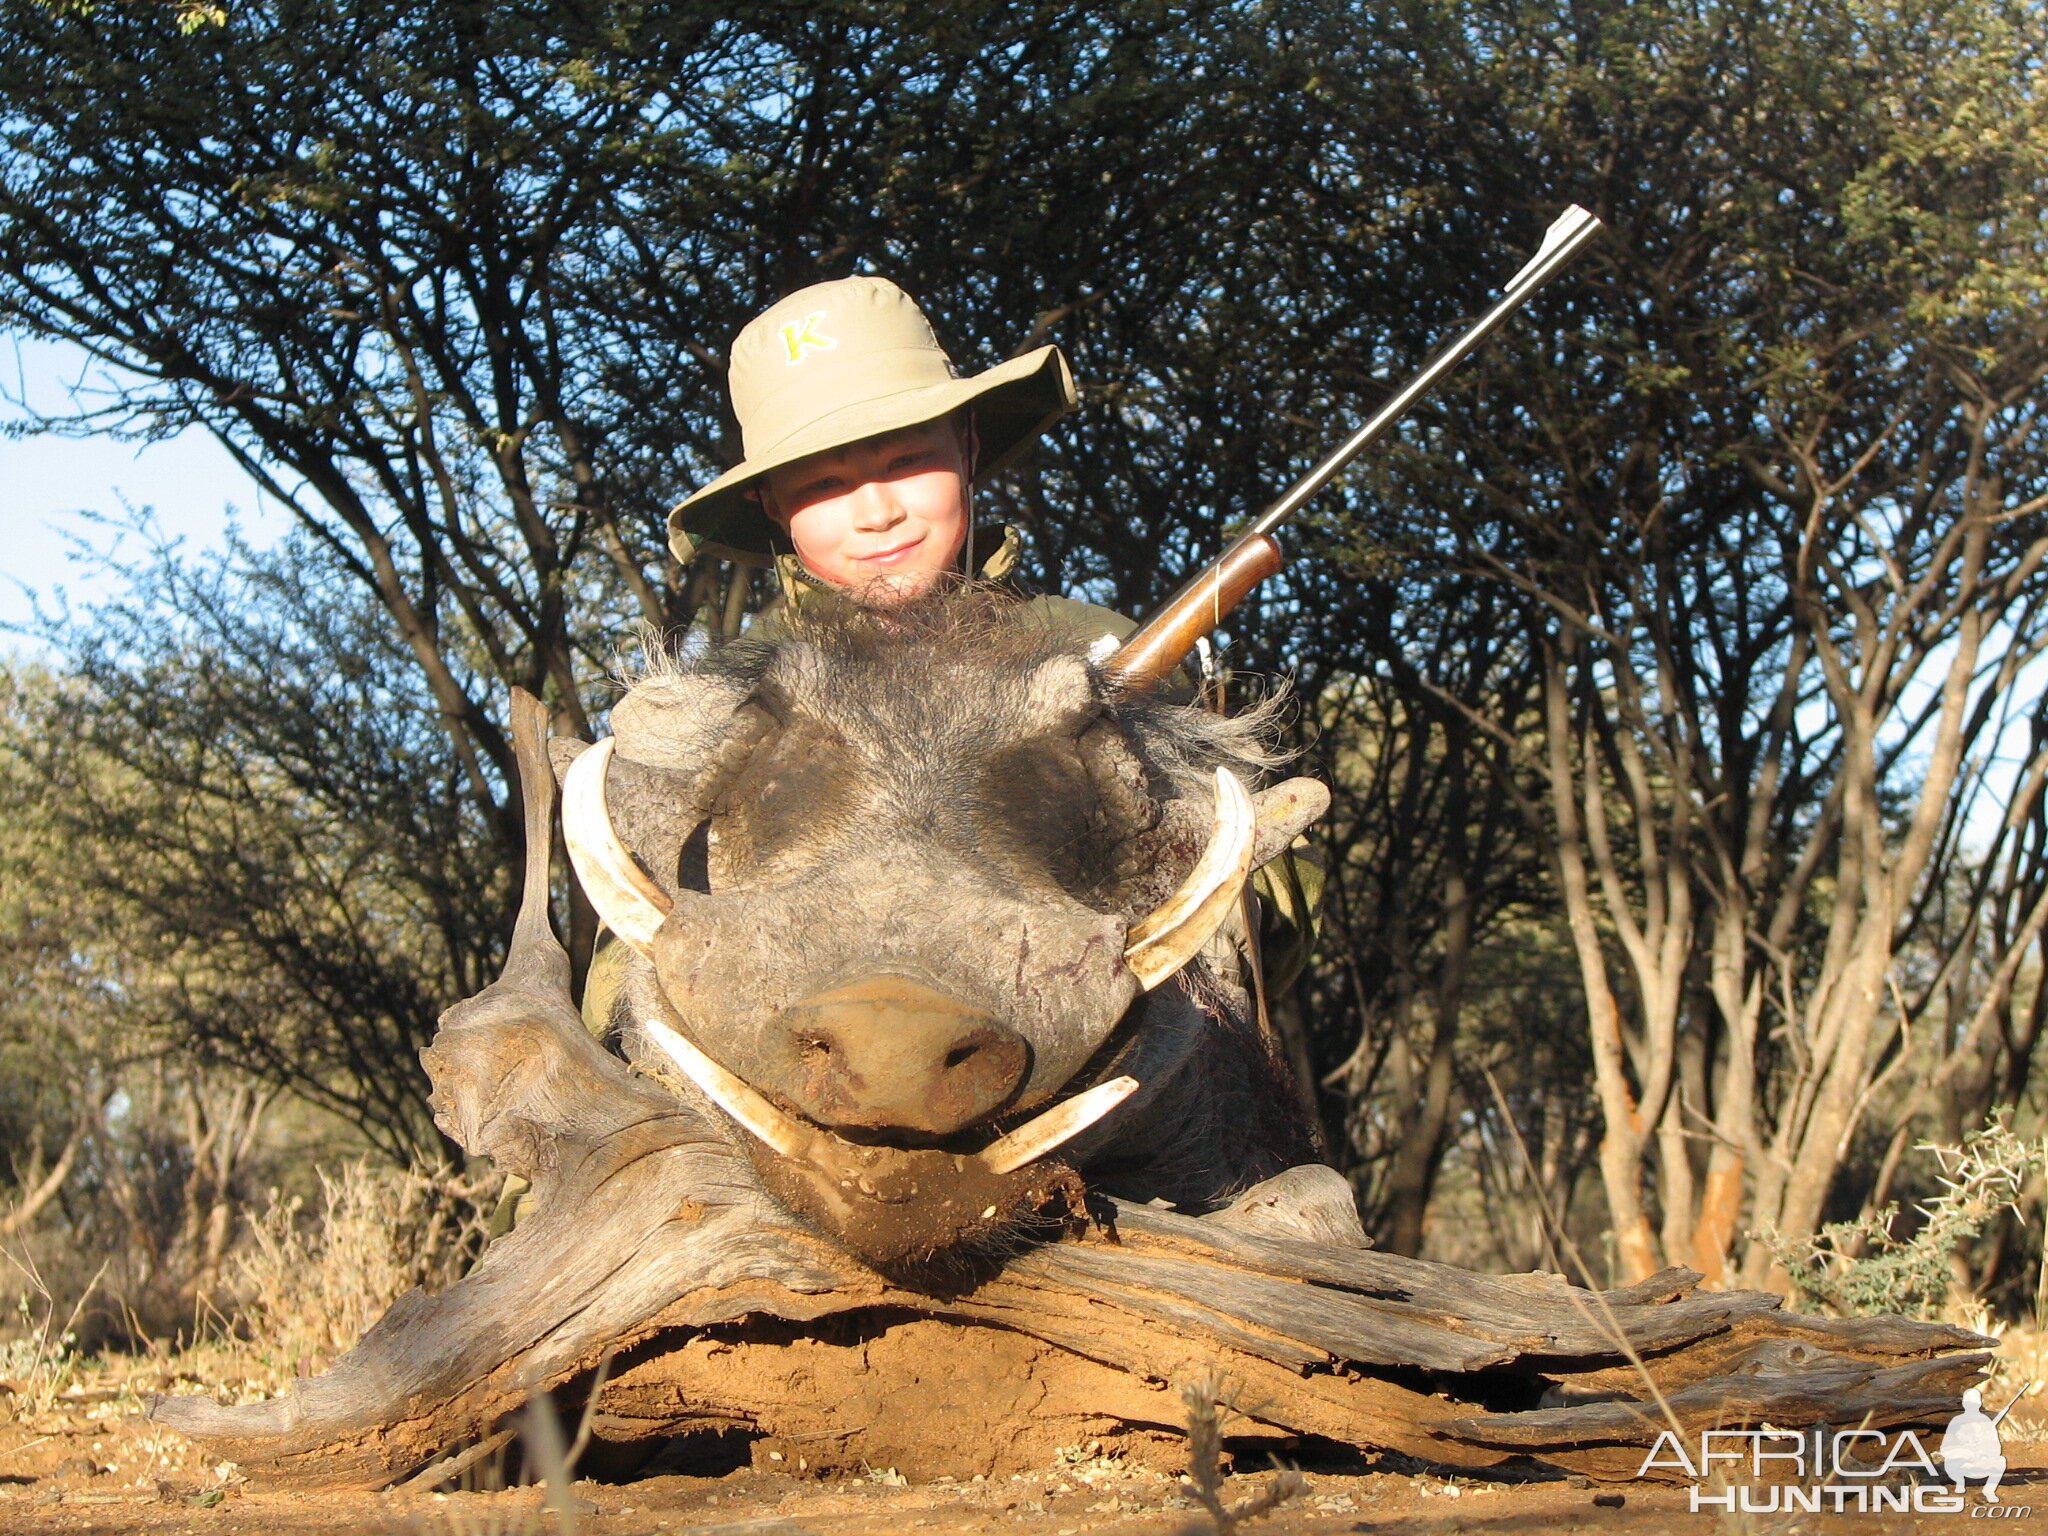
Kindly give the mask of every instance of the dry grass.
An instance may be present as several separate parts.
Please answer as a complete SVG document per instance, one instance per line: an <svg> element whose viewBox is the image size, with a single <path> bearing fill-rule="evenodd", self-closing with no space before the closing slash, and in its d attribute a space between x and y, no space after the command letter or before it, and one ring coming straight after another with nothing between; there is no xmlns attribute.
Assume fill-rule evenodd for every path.
<svg viewBox="0 0 2048 1536"><path fill-rule="evenodd" d="M8 1451L28 1466L45 1443L89 1446L103 1484L210 1508L243 1481L232 1465L212 1462L182 1437L146 1425L147 1400L160 1391L198 1392L228 1403L269 1399L347 1350L399 1295L417 1285L436 1287L457 1278L480 1247L494 1189L444 1175L432 1178L357 1161L321 1175L317 1201L273 1195L234 1262L233 1280L241 1301L232 1324L222 1317L191 1346L85 1360L71 1353L69 1329L28 1260L14 1261L25 1281L18 1337L0 1349L0 1420L24 1434ZM569 1536L585 1513L570 1490L574 1464L591 1432L586 1420L568 1444L543 1394L520 1422L525 1462L544 1479L544 1488L427 1500L391 1512L379 1529L406 1536Z"/></svg>
<svg viewBox="0 0 2048 1536"><path fill-rule="evenodd" d="M493 1189L448 1176L431 1177L356 1161L321 1175L318 1202L273 1196L234 1262L233 1281L242 1301L233 1320L220 1316L183 1350L155 1343L136 1353L81 1359L71 1348L78 1316L94 1294L90 1289L62 1316L29 1254L0 1250L18 1288L11 1339L0 1345L0 1421L27 1435L10 1454L31 1454L39 1440L102 1434L121 1483L145 1488L182 1479L202 1499L238 1481L231 1466L213 1465L182 1437L152 1429L121 1429L141 1422L149 1396L163 1392L198 1392L232 1404L265 1400L285 1390L294 1377L322 1369L353 1343L396 1297L415 1285L442 1286L458 1276L478 1248Z"/></svg>
<svg viewBox="0 0 2048 1536"><path fill-rule="evenodd" d="M417 1285L436 1290L458 1278L481 1248L493 1191L483 1183L445 1174L424 1174L356 1161L332 1173L322 1168L319 1209L308 1213L304 1199L273 1194L267 1208L252 1220L249 1241L235 1261L236 1286L243 1296L239 1328L248 1349L266 1364L305 1375L324 1366L353 1345L399 1296Z"/></svg>
<svg viewBox="0 0 2048 1536"><path fill-rule="evenodd" d="M2043 1416L2044 1396L2048 1396L2048 1332L2037 1318L2024 1323L2009 1323L1993 1317L1980 1305L1970 1308L1951 1309L1942 1319L1998 1339L1999 1347L1982 1387L1987 1412L1996 1413L2017 1395L2022 1398L1999 1429L2005 1446L2048 1444L2048 1419Z"/></svg>
<svg viewBox="0 0 2048 1536"><path fill-rule="evenodd" d="M83 1293L62 1323L58 1322L56 1301L31 1253L0 1249L0 1261L19 1274L25 1287L16 1296L16 1335L0 1346L0 1380L9 1396L26 1406L29 1413L44 1412L70 1382L78 1363L73 1351L78 1316L96 1288L99 1277Z"/></svg>

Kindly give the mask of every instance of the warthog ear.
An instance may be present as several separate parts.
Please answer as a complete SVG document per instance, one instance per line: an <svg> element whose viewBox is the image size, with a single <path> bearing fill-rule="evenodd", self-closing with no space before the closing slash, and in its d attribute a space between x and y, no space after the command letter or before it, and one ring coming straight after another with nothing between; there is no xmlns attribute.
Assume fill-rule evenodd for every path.
<svg viewBox="0 0 2048 1536"><path fill-rule="evenodd" d="M1332 798L1327 786L1313 779L1296 777L1267 788L1254 796L1256 836L1252 864L1255 869L1279 856L1303 830L1326 812Z"/></svg>
<svg viewBox="0 0 2048 1536"><path fill-rule="evenodd" d="M611 724L621 758L687 775L698 773L730 733L733 714L747 697L747 685L731 678L686 674L658 674L639 681L612 709Z"/></svg>

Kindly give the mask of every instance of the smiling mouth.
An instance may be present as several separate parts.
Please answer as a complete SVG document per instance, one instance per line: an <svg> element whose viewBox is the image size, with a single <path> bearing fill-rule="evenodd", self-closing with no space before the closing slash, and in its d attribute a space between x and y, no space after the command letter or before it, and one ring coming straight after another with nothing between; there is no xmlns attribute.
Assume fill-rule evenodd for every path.
<svg viewBox="0 0 2048 1536"><path fill-rule="evenodd" d="M891 562L915 550L923 541L922 536L874 553L853 557L861 563L878 564Z"/></svg>

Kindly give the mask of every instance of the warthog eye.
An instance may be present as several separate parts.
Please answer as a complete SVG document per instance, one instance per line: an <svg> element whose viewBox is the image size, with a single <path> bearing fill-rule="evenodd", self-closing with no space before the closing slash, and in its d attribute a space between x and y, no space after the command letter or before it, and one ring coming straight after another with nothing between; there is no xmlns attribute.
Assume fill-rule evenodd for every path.
<svg viewBox="0 0 2048 1536"><path fill-rule="evenodd" d="M678 863L678 884L681 889L705 893L710 891L709 861L711 837L711 821L707 818L699 822L683 843Z"/></svg>
<svg viewBox="0 0 2048 1536"><path fill-rule="evenodd" d="M972 833L980 852L1021 883L1040 886L1048 879L1085 902L1103 879L1102 860L1109 851L1099 802L1072 740L1053 737L1017 743L982 764L977 796L981 810Z"/></svg>
<svg viewBox="0 0 2048 1536"><path fill-rule="evenodd" d="M715 860L707 855L707 878L715 874L721 886L742 885L814 862L828 851L835 829L860 803L864 784L844 741L830 730L810 720L794 719L764 738L736 766L711 809L719 822Z"/></svg>

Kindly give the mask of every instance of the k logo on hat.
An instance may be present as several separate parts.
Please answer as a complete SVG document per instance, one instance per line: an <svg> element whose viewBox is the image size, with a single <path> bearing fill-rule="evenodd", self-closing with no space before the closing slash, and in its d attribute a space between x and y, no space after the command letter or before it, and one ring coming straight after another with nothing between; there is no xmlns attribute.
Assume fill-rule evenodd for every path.
<svg viewBox="0 0 2048 1536"><path fill-rule="evenodd" d="M814 285L788 295L744 327L731 347L728 386L742 436L744 461L680 503L669 515L670 549L686 564L700 552L761 563L781 545L778 532L746 492L757 476L807 456L933 420L971 404L981 451L974 470L977 480L995 472L1076 402L1071 374L1057 346L1045 346L969 378L959 378L922 312L903 290L885 279L862 276Z"/></svg>
<svg viewBox="0 0 2048 1536"><path fill-rule="evenodd" d="M826 317L825 311L817 311L798 321L786 322L779 328L788 352L788 361L791 366L800 365L810 350L827 350L837 346L836 340L818 329Z"/></svg>

